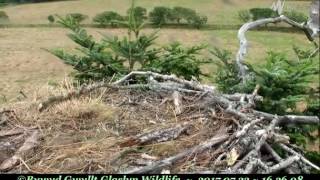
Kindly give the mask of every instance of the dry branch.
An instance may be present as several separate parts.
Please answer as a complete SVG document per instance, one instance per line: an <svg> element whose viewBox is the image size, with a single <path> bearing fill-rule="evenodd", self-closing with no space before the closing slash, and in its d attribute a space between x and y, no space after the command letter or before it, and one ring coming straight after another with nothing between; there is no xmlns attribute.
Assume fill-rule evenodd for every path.
<svg viewBox="0 0 320 180"><path fill-rule="evenodd" d="M174 91L172 95L173 100L175 108L175 113L178 115L182 113L182 98L178 91Z"/></svg>
<svg viewBox="0 0 320 180"><path fill-rule="evenodd" d="M212 138L207 141L200 144L192 148L182 152L178 154L162 160L158 161L153 164L149 166L144 167L130 171L124 172L124 174L141 174L152 173L161 171L164 167L170 166L177 162L178 161L189 156L194 156L192 155L198 154L209 149L218 144L222 142L227 139L228 139L228 135L222 134L224 135L219 135Z"/></svg>
<svg viewBox="0 0 320 180"><path fill-rule="evenodd" d="M164 129L157 130L153 130L149 132L138 135L135 137L133 137L126 141L120 144L121 147L137 145L138 144L144 144L152 142L158 142L156 143L163 142L175 139L188 130L192 125L192 124L187 122L185 123L176 125L176 126Z"/></svg>
<svg viewBox="0 0 320 180"><path fill-rule="evenodd" d="M0 171L6 171L11 169L15 167L19 162L22 159L32 150L37 146L39 145L40 133L38 130L34 130L31 134L25 141L23 144L15 153L11 158L5 160L0 166Z"/></svg>
<svg viewBox="0 0 320 180"><path fill-rule="evenodd" d="M243 83L245 83L249 77L248 76L247 72L248 68L244 63L247 52L248 42L245 35L248 30L267 24L272 23L284 22L305 32L307 36L310 41L313 41L315 35L311 35L309 31L314 32L314 30L310 28L311 27L306 24L300 24L290 19L283 15L278 16L280 17L271 18L261 19L251 22L246 23L239 29L238 33L238 37L240 44L240 46L238 52L236 56L236 62L239 72L238 76L241 78Z"/></svg>
<svg viewBox="0 0 320 180"><path fill-rule="evenodd" d="M299 157L301 161L302 161L308 165L319 171L320 171L320 167L319 167L308 160L300 154L295 151L284 144L280 144L281 147L288 152L294 155Z"/></svg>

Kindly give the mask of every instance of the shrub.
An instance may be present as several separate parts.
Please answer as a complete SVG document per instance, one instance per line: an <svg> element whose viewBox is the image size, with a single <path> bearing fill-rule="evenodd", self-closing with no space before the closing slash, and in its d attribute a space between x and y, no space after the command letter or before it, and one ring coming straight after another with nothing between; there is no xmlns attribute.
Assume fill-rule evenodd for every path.
<svg viewBox="0 0 320 180"><path fill-rule="evenodd" d="M157 37L156 33L153 33L149 35L141 35L136 36L135 40L131 40L125 36L122 40L117 37L104 39L104 41L108 44L110 49L119 57L119 60L124 61L128 61L129 67L128 71L132 71L138 61L142 67L149 61L155 58L156 58L157 50L151 49L151 45L153 45L154 41Z"/></svg>
<svg viewBox="0 0 320 180"><path fill-rule="evenodd" d="M238 17L240 21L245 23L246 22L250 21L251 19L251 15L249 11L247 10L242 10L238 12Z"/></svg>
<svg viewBox="0 0 320 180"><path fill-rule="evenodd" d="M172 20L177 22L179 24L181 21L182 20L188 21L188 19L192 19L192 17L196 16L196 12L193 10L188 8L180 7L174 7L172 10Z"/></svg>
<svg viewBox="0 0 320 180"><path fill-rule="evenodd" d="M107 47L102 43L96 42L91 35L87 34L86 30L80 27L77 21L76 21L71 17L62 18L58 16L59 20L58 22L72 31L72 33L68 34L69 38L80 46L80 54L75 55L66 52L60 49L50 50L48 51L64 61L64 63L71 65L76 71L74 74L75 79L81 83L85 83L89 81L99 81L107 79L117 74L125 73L126 71L122 62L112 55L111 52L105 50Z"/></svg>
<svg viewBox="0 0 320 180"><path fill-rule="evenodd" d="M88 16L80 13L71 13L66 15L71 17L79 23L80 23L86 19L88 18Z"/></svg>
<svg viewBox="0 0 320 180"><path fill-rule="evenodd" d="M49 15L47 18L50 23L54 23L55 21L55 19L53 15Z"/></svg>
<svg viewBox="0 0 320 180"><path fill-rule="evenodd" d="M251 84L251 82L248 82L248 84L243 84L242 85L241 80L238 76L238 71L236 63L236 61L231 58L231 52L227 50L216 48L209 52L218 58L212 62L218 67L217 70L216 75L214 78L215 83L218 85L219 90L226 93L247 92L251 92L252 88L254 88L254 84Z"/></svg>
<svg viewBox="0 0 320 180"><path fill-rule="evenodd" d="M147 9L139 6L135 7L133 9L131 8L127 10L127 14L130 15L130 13L133 13L133 15L135 19L136 22L140 23L144 20L147 19Z"/></svg>
<svg viewBox="0 0 320 180"><path fill-rule="evenodd" d="M122 16L115 12L111 11L106 11L96 15L93 19L94 22L104 26L105 25L117 26L119 23L119 21L123 21L125 19Z"/></svg>
<svg viewBox="0 0 320 180"><path fill-rule="evenodd" d="M181 45L181 44L177 42L171 44L168 46L163 48L164 50L163 54L159 58L149 62L144 69L153 71L164 74L174 74L185 79L190 80L194 77L194 78L199 79L201 75L205 75L201 72L200 65L209 62L203 60L199 54L200 51L204 49L204 46L194 46L186 48Z"/></svg>
<svg viewBox="0 0 320 180"><path fill-rule="evenodd" d="M260 19L267 18L276 17L278 14L276 12L269 8L253 8L249 10L252 16L252 18L254 21Z"/></svg>
<svg viewBox="0 0 320 180"><path fill-rule="evenodd" d="M199 29L206 24L208 19L207 16L203 16L198 15L194 16L191 20L192 21L191 24L198 29Z"/></svg>
<svg viewBox="0 0 320 180"><path fill-rule="evenodd" d="M258 109L275 114L284 114L289 109L294 110L297 102L304 101L308 99L310 89L309 86L312 76L319 74L319 67L314 59L306 58L303 59L301 55L299 60L290 60L282 53L269 52L266 61L266 63L259 68L254 68L248 64L249 70L253 77L250 81L243 85L238 77L238 70L235 61L230 58L231 53L225 50L220 50L216 48L212 53L218 57L219 61L215 62L219 67L215 79L218 86L223 92L230 93L241 92L248 93L253 90L253 89L257 83L261 86L259 93L264 99L263 103L259 104Z"/></svg>
<svg viewBox="0 0 320 180"><path fill-rule="evenodd" d="M3 11L0 11L0 21L8 21L9 20L9 16Z"/></svg>
<svg viewBox="0 0 320 180"><path fill-rule="evenodd" d="M173 19L172 12L170 8L164 7L155 7L149 14L149 15L150 20L154 25L161 26L165 24L170 20Z"/></svg>
<svg viewBox="0 0 320 180"><path fill-rule="evenodd" d="M289 11L285 11L284 14L286 16L290 19L299 23L307 22L308 20L308 18L304 13L293 10Z"/></svg>
<svg viewBox="0 0 320 180"><path fill-rule="evenodd" d="M135 13L129 13L129 16L126 21L121 21L121 24L128 28L128 35L122 38L114 37L107 37L103 38L102 42L96 42L87 32L84 28L80 27L79 22L70 16L63 18L57 16L60 20L57 22L70 29L73 33L67 34L69 38L81 47L76 49L81 51L80 53L72 54L59 49L53 50L49 50L50 52L64 61L64 63L71 65L75 70L75 78L81 83L85 83L89 81L98 81L112 78L115 79L121 75L129 72L133 70L139 70L156 71L161 73L178 75L187 79L191 79L192 77L199 78L201 74L200 65L206 62L199 57L199 51L205 47L201 46L194 46L189 48L185 48L180 44L171 44L170 46L163 48L158 48L153 46L157 37L157 31L148 35L140 34L140 30L143 28L143 24L137 24L135 20ZM132 3L131 9L134 9L134 3Z"/></svg>
<svg viewBox="0 0 320 180"><path fill-rule="evenodd" d="M263 102L259 107L261 109L265 111L279 114L283 114L289 109L294 110L297 102L306 100L310 88L309 85L312 76L319 74L319 69L318 69L315 61L308 59L301 59L298 61L293 60L289 61L287 57L283 54L279 53L269 52L266 64L261 68L255 71L257 78L256 83L260 84L261 86L260 94L265 98Z"/></svg>

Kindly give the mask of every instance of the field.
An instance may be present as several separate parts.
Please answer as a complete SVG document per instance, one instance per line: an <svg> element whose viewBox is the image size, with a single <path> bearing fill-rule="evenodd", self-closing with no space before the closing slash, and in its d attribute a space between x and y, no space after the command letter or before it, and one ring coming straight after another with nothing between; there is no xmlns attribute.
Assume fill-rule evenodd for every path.
<svg viewBox="0 0 320 180"><path fill-rule="evenodd" d="M60 2L46 3L30 4L17 6L7 7L4 9L11 19L11 23L18 24L40 24L47 23L47 16L51 14L58 14L63 15L74 12L86 14L91 18L95 16L97 13L108 10L115 10L124 15L130 5L130 1L126 0L79 0L77 1ZM238 11L242 9L249 9L253 7L270 7L273 1L269 0L193 0L138 0L136 5L145 7L149 10L156 6L169 6L167 7L182 6L192 8L196 10L200 13L208 16L209 23L220 24L238 24L240 23L237 17ZM288 1L286 4L286 9L290 9L294 8L306 13L308 12L308 1ZM90 18L87 23L91 20Z"/></svg>
<svg viewBox="0 0 320 180"><path fill-rule="evenodd" d="M18 28L0 28L0 103L15 101L23 97L22 93L28 95L35 89L47 84L51 84L61 80L71 72L71 68L63 64L60 60L43 49L62 48L74 49L75 45L65 35L69 32L65 29L56 27L20 27ZM79 12L88 15L92 17L99 12L106 10L116 10L123 14L129 6L129 1L125 0L81 0L79 1L74 1L17 5L4 7L2 9L9 15L11 24L25 25L36 24L47 24L47 16L50 14L59 14L61 15L72 12ZM247 9L253 7L269 7L271 2L267 0L261 0L257 1L249 0L202 0L198 1L188 0L178 0L174 1L166 0L157 0L153 1L145 0L138 0L137 4L151 9L152 7L162 5L171 7L183 4L183 6L193 8L209 17L209 24L241 24L237 18L237 13L239 9ZM194 30L172 29L161 29L159 33L158 45L163 45L169 42L178 41L182 42L187 45L196 44L207 44L209 49L215 46L230 50L235 54L238 47L237 30ZM250 43L250 48L248 56L248 61L254 64L258 64L262 63L267 51L272 50L287 52L293 57L292 44L311 46L303 33L293 33L258 31L251 31L248 36ZM126 31L123 29L112 29L88 28L87 30L97 38L101 38L100 33L110 35L125 35ZM304 1L288 1L286 9L297 7L302 11L307 12L308 3ZM214 72L215 67L213 65L204 67L205 72ZM206 51L202 52L209 58L214 58ZM146 34L154 30L149 29L145 29ZM206 82L211 82L207 78ZM90 23L89 20L85 23Z"/></svg>

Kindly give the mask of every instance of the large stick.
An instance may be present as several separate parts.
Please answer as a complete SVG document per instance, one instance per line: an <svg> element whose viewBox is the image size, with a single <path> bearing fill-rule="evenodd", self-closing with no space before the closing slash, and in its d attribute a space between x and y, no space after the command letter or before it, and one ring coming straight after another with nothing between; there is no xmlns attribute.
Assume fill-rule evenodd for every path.
<svg viewBox="0 0 320 180"><path fill-rule="evenodd" d="M213 146L218 144L222 142L228 138L228 135L224 135L226 134L222 135L216 136L205 142L199 145L187 150L180 153L174 156L158 161L151 165L137 169L136 169L129 171L123 173L126 174L144 174L149 173L156 172L167 166L169 166L182 159L188 156L193 156L191 155L197 154L209 149Z"/></svg>
<svg viewBox="0 0 320 180"><path fill-rule="evenodd" d="M310 30L309 26L302 24L300 24L290 19L283 15L281 15L281 16L273 18L260 19L255 21L246 23L239 29L238 33L238 37L240 44L240 46L238 52L236 56L236 62L238 69L239 72L238 77L241 78L243 83L245 83L248 78L248 76L247 72L248 68L244 63L245 56L247 53L248 42L245 35L248 30L267 24L272 23L284 22L295 27L304 31L310 41L313 41L313 37L311 36L309 32Z"/></svg>

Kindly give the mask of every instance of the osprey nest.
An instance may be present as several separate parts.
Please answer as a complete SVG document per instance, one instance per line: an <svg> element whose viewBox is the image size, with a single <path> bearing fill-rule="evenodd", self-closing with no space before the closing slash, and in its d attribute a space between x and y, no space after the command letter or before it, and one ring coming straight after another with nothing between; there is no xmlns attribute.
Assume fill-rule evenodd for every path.
<svg viewBox="0 0 320 180"><path fill-rule="evenodd" d="M0 110L0 171L12 173L184 173L309 173L313 169L320 170L317 166L305 158L300 148L289 143L289 137L280 129L284 126L304 124L319 124L319 117L289 115L281 116L255 110L255 103L264 99L259 95L259 86L250 94L222 94L213 87L194 81L187 81L171 75L164 75L151 72L140 72L134 71L114 83L101 82L66 91L64 94L35 101L31 104L19 104ZM136 82L147 82L140 84ZM134 80L138 77L139 81Z"/></svg>

